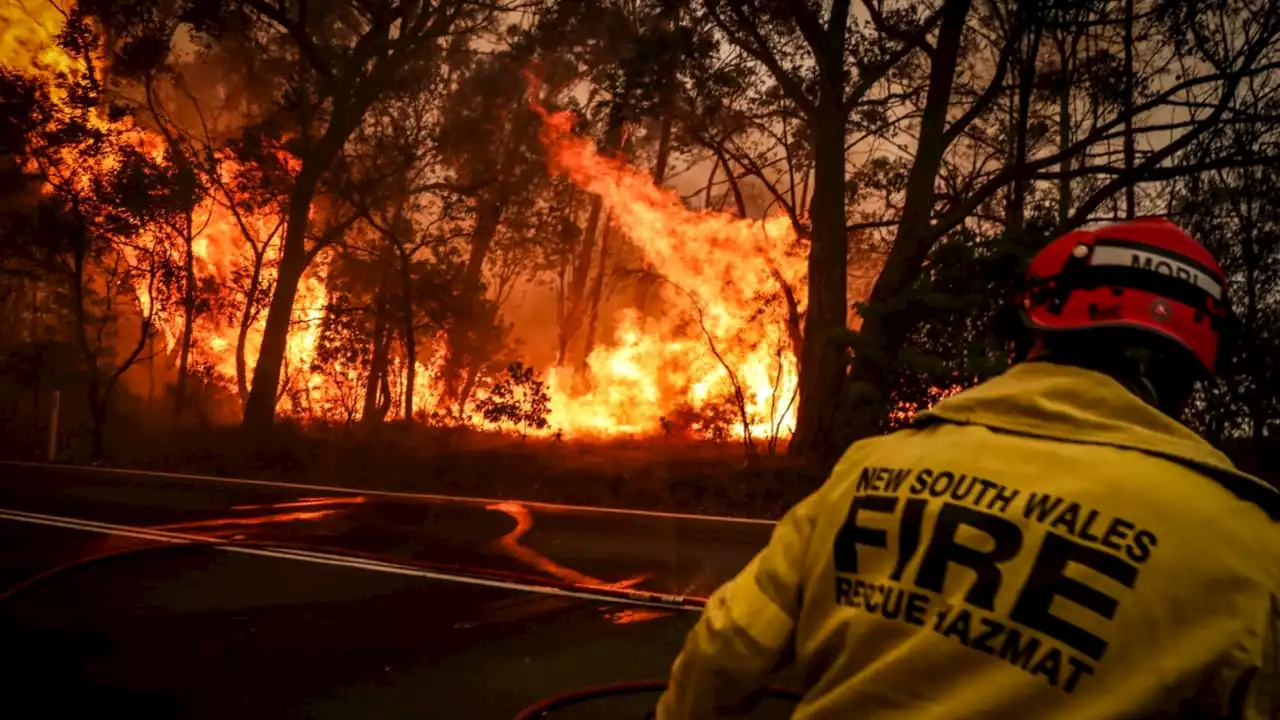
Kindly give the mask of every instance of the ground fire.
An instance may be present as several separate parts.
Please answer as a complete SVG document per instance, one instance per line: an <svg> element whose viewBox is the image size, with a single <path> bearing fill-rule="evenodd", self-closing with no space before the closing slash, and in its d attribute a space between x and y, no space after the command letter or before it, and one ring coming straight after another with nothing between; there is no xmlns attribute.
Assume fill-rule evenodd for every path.
<svg viewBox="0 0 1280 720"><path fill-rule="evenodd" d="M562 173L580 188L603 199L608 220L643 259L637 271L657 287L659 299L646 310L625 306L608 308L612 317L601 319L601 338L581 362L537 369L545 373L550 424L534 431L571 437L661 434L669 429L680 412L694 418L713 405L732 418L730 435L785 436L793 424L797 387L796 341L805 288L804 251L788 218L780 215L756 221L721 212L690 209L671 191L655 186L648 174L597 153L592 142L574 134L570 112L546 112L537 105L544 124L541 136L555 172ZM294 306L278 413L309 419L348 420L364 396L364 384L338 360L317 372L317 354L330 302L328 255L320 254L303 278ZM217 182L194 211L192 250L197 281L232 288L253 268L255 246L264 250L258 286L270 287L284 232L283 207L252 213L231 211L237 204L224 195ZM199 313L193 321L190 365L203 369L203 381L223 386L232 398L251 380L267 313L247 308L244 294L231 312ZM5 24L0 59L6 67L35 76L86 72L79 62L61 50L55 41L65 16L50 0L11 0L0 10ZM443 408L442 375L449 346L443 335L419 339L416 359L391 351L386 392L402 399L404 362L418 362L413 403L425 416L448 416L478 425L486 423L477 409L487 389L479 386L466 408ZM157 310L159 335L170 356L177 354L185 329L182 308L171 304ZM138 147L160 158L165 146L155 134L139 130ZM523 342L535 341L540 329L515 326L514 335ZM226 180L238 170L228 157L220 166ZM145 286L136 288L140 308L150 302ZM706 431L694 421L692 432Z"/></svg>

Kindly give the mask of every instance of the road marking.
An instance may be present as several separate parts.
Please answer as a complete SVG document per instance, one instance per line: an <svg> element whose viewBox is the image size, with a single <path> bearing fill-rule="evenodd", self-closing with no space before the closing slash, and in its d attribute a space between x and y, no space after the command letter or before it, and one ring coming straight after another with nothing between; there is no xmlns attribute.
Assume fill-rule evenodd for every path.
<svg viewBox="0 0 1280 720"><path fill-rule="evenodd" d="M365 490L348 487L222 477L100 467L13 461L0 461L0 465L10 465L23 467L64 469L73 471L183 479L225 483L324 491L350 494L484 505L513 501L514 499L497 499L377 490ZM556 510L678 519L776 526L776 521L756 518L694 514L561 504L520 500L514 500L528 507Z"/></svg>
<svg viewBox="0 0 1280 720"><path fill-rule="evenodd" d="M702 606L689 604L700 599L646 591L594 592L588 589L576 590L476 577L429 570L394 563L354 558L326 552L237 546L233 541L224 541L204 536L153 530L146 528L0 508L0 518L12 521L172 543L205 545L211 548L229 552L360 569L377 572L411 576L447 582L496 588L536 594L586 599L608 603L685 610L699 612Z"/></svg>

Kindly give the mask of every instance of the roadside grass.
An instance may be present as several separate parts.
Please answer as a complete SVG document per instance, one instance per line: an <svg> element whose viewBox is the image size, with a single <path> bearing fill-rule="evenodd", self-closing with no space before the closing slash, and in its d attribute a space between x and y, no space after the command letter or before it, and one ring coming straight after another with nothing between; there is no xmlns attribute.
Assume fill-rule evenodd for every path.
<svg viewBox="0 0 1280 720"><path fill-rule="evenodd" d="M775 519L822 483L822 471L783 455L747 457L741 443L654 438L600 440L521 438L473 429L432 427L395 422L373 427L281 423L266 437L247 440L237 427L118 423L109 437L107 464L112 467L384 490ZM9 433L10 441L0 442L0 454L11 459L40 459L38 432ZM60 462L87 463L87 448L74 438L60 450Z"/></svg>

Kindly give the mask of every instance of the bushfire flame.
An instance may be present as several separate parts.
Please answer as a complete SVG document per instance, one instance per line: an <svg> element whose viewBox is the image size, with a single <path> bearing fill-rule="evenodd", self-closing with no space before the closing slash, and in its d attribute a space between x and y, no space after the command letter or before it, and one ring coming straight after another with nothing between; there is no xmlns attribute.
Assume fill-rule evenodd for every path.
<svg viewBox="0 0 1280 720"><path fill-rule="evenodd" d="M634 308L621 311L612 343L594 349L587 360L593 391L579 396L557 391L551 404L556 422L593 433L653 432L661 419L682 405L697 411L714 402L734 402L740 389L748 426L757 435L776 433L792 425L798 376L794 350L788 333L784 286L797 298L805 296L805 265L791 220L782 214L759 221L719 212L687 209L671 191L655 186L649 177L620 161L600 156L591 142L572 133L574 117L570 112L548 113L538 107L544 123L542 137L556 168L582 188L603 198L622 233L639 247L661 281L664 315L645 318ZM552 370L552 387L558 391L567 386L562 369Z"/></svg>
<svg viewBox="0 0 1280 720"><path fill-rule="evenodd" d="M571 368L546 368L551 408L547 433L581 436L643 435L664 432L683 419L697 433L700 419L719 412L735 435L788 435L793 423L798 371L793 344L806 283L803 249L789 220L784 215L755 220L714 211L689 209L673 194L622 161L601 156L590 141L573 134L573 116L539 109L544 121L542 136L555 170L602 199L617 230L640 250L662 296L658 314L623 307L612 320L612 334L593 349L577 375ZM350 421L362 402L365 387L358 370L331 363L322 369L315 365L329 296L326 260L321 256L304 277L295 302L279 411L303 417ZM55 43L65 15L51 0L4 0L0 7L0 64L44 78L85 69ZM193 245L196 275L230 289L252 264L251 246L224 198L214 193L196 208L196 225L202 228ZM229 313L201 313L194 322L193 365L233 398L238 387L236 359L243 305ZM418 358L392 357L390 371L393 417L402 409L404 363L419 363L414 405L429 412L438 408L446 342L440 337L419 340ZM271 283L284 229L279 211L241 217L257 243L266 242L268 261L263 269L264 285ZM160 309L161 336L171 357L179 351L184 319L180 305ZM265 309L249 324L242 350L249 381L258 354L266 313ZM140 140L156 156L164 150L158 136ZM139 289L140 307L152 301ZM235 165L228 159L223 172L234 173ZM472 410L462 416L481 422Z"/></svg>

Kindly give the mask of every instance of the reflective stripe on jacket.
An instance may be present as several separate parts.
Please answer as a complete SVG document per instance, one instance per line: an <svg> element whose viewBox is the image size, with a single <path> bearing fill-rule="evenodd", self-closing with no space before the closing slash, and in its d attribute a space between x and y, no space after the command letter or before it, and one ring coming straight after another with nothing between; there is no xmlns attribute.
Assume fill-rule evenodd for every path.
<svg viewBox="0 0 1280 720"><path fill-rule="evenodd" d="M1000 377L947 399L922 416L916 427L853 445L820 489L792 509L777 526L768 545L740 574L714 594L674 665L670 688L659 701L658 720L726 717L750 708L772 672L794 661L802 673L805 695L794 716L801 720L835 719L1122 718L1170 717L1193 710L1206 717L1280 718L1280 546L1276 522L1280 493L1236 470L1223 454L1104 375L1039 361L1016 366Z"/></svg>

